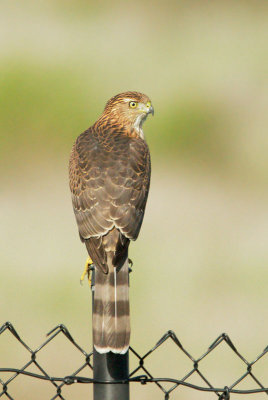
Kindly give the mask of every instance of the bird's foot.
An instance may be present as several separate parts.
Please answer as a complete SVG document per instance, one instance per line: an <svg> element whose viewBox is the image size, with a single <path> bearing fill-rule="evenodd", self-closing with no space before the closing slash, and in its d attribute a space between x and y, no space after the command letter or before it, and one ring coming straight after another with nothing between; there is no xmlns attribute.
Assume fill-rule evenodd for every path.
<svg viewBox="0 0 268 400"><path fill-rule="evenodd" d="M132 272L133 262L132 260L128 258L129 268L129 273L131 273Z"/></svg>
<svg viewBox="0 0 268 400"><path fill-rule="evenodd" d="M87 275L88 279L89 286L91 286L91 278L90 273L92 268L91 267L93 264L92 258L88 257L85 264L84 270L81 276L80 281L81 286L83 282L86 275Z"/></svg>

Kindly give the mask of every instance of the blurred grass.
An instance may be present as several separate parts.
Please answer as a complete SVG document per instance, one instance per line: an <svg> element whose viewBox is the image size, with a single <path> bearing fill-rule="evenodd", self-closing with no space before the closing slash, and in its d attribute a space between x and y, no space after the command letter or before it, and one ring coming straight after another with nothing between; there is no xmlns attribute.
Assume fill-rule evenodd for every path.
<svg viewBox="0 0 268 400"><path fill-rule="evenodd" d="M0 128L3 133L1 143L0 154L2 158L9 157L10 152L15 153L17 158L22 153L38 152L41 158L51 151L55 154L69 151L71 143L77 133L81 132L93 122L103 110L95 102L95 94L97 89L93 82L84 83L77 73L68 69L68 67L46 68L39 65L25 65L17 62L8 64L1 72L0 123ZM146 132L154 152L162 157L170 156L174 158L184 153L197 157L206 157L208 162L220 163L220 159L226 159L227 149L224 139L224 133L226 129L224 118L224 111L222 106L201 98L184 96L183 101L175 97L173 105L163 106L155 124L147 127ZM97 99L99 104L101 99ZM157 129L158 133L153 133Z"/></svg>
<svg viewBox="0 0 268 400"><path fill-rule="evenodd" d="M82 82L78 80L76 76L66 69L58 68L43 68L38 65L25 65L17 63L16 65L9 65L2 71L1 92L1 131L5 133L2 137L1 154L2 158L14 151L17 157L21 152L30 153L34 150L38 152L41 158L43 151L46 155L49 151L64 153L70 149L70 142L73 138L74 132L78 132L87 126L89 117L94 118L94 102L89 108L87 103L85 93L82 89Z"/></svg>
<svg viewBox="0 0 268 400"><path fill-rule="evenodd" d="M266 72L267 52L263 51L267 43L266 27L267 17L267 1L258 1L258 8L253 1L235 2L211 2L191 1L170 2L156 1L153 6L138 1L135 5L120 1L114 2L111 8L108 1L98 5L91 1L68 2L44 1L37 3L29 0L21 4L2 3L0 18L2 34L0 38L1 50L0 83L0 123L1 137L0 156L8 168L8 154L12 153L22 167L22 154L35 155L35 162L52 154L56 156L68 152L75 137L95 121L102 111L107 99L118 92L131 89L143 91L151 95L156 111L156 119L146 126L146 133L153 153L158 158L175 160L182 157L191 164L215 170L239 170L234 175L247 175L251 181L266 178L267 160L264 150L267 120Z"/></svg>

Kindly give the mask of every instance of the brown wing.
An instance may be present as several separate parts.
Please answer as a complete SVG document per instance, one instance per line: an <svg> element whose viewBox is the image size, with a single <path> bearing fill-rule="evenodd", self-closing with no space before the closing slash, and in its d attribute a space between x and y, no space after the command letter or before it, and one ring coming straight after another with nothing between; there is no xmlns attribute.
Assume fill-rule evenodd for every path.
<svg viewBox="0 0 268 400"><path fill-rule="evenodd" d="M70 162L70 185L74 210L80 235L82 240L96 238L96 245L98 249L98 257L103 258L102 262L104 265L106 256L101 245L97 243L106 234L115 227L120 231L123 237L134 240L137 238L142 222L149 188L150 176L150 159L148 147L145 141L140 138L129 137L119 132L105 132L105 137L90 129L79 136L73 147Z"/></svg>

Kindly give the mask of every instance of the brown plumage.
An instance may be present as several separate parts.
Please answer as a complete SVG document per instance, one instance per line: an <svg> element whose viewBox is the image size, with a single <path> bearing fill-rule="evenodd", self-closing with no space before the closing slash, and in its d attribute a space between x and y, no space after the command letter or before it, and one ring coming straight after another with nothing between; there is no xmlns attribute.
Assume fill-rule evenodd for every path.
<svg viewBox="0 0 268 400"><path fill-rule="evenodd" d="M130 331L129 310L128 263L128 248L130 240L135 240L138 236L143 219L148 194L150 178L150 159L149 150L142 131L142 125L148 114L153 112L150 100L146 95L136 92L126 92L113 97L108 101L103 113L94 125L81 134L77 139L73 147L70 160L70 186L74 211L76 218L81 239L86 245L88 252L96 267L95 284L95 296L93 310L93 342L96 350L102 353L110 351L117 353L125 353L129 346Z"/></svg>

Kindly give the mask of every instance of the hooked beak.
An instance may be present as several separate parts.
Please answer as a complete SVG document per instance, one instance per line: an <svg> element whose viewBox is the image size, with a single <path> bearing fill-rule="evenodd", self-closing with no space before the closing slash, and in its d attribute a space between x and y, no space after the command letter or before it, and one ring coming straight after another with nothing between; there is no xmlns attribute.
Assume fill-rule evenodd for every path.
<svg viewBox="0 0 268 400"><path fill-rule="evenodd" d="M147 114L151 114L154 115L154 109L150 102L149 101L146 105L142 103L139 103L138 106L139 111L147 116L149 115Z"/></svg>
<svg viewBox="0 0 268 400"><path fill-rule="evenodd" d="M154 115L154 107L151 105L148 111L148 114L151 113L153 117Z"/></svg>

